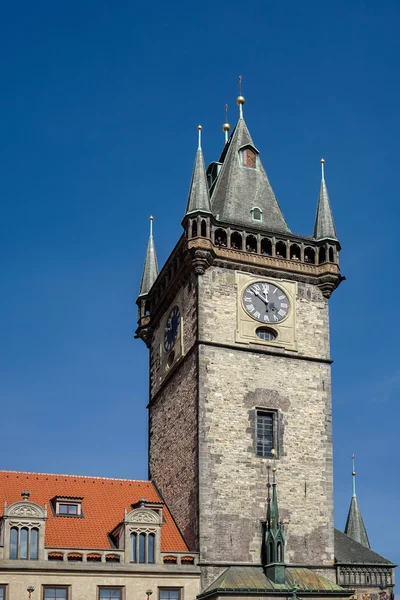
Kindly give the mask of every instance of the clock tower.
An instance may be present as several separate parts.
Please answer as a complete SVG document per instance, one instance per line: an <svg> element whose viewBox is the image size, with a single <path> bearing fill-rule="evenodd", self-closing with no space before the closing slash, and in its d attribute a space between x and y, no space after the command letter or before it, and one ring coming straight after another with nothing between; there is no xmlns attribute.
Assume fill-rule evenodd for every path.
<svg viewBox="0 0 400 600"><path fill-rule="evenodd" d="M332 579L334 551L331 408L331 369L328 300L341 280L338 257L340 249L332 216L322 162L322 178L313 235L294 235L285 220L243 116L244 97L238 97L239 121L225 144L219 159L205 168L199 127L199 142L183 224L184 232L159 273L151 234L139 298L139 325L136 333L150 349L149 474L168 505L191 550L199 552L204 588L217 578L228 565L261 565L266 516L267 482L271 467L276 470L279 494L279 513L284 533L285 563L314 569Z"/></svg>

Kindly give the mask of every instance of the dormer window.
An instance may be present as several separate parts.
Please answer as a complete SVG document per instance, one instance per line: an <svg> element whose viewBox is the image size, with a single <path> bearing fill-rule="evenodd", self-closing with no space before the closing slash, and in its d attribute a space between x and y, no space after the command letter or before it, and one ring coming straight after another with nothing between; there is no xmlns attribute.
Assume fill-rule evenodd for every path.
<svg viewBox="0 0 400 600"><path fill-rule="evenodd" d="M257 154L252 148L246 148L242 150L242 162L243 166L245 166L249 168L256 168Z"/></svg>
<svg viewBox="0 0 400 600"><path fill-rule="evenodd" d="M82 506L82 502L83 498L65 497L57 497L52 500L54 511L57 516L70 517L83 517Z"/></svg>
<svg viewBox="0 0 400 600"><path fill-rule="evenodd" d="M262 222L262 210L258 207L253 207L251 210L251 215L253 220L257 222Z"/></svg>
<svg viewBox="0 0 400 600"><path fill-rule="evenodd" d="M124 523L125 537L125 550L128 550L127 557L127 562L139 564L152 564L160 562L160 531L163 520L162 511L163 505L160 503L149 502L143 499L133 506L133 510L125 515ZM113 532L114 538L117 538L119 534L118 530Z"/></svg>

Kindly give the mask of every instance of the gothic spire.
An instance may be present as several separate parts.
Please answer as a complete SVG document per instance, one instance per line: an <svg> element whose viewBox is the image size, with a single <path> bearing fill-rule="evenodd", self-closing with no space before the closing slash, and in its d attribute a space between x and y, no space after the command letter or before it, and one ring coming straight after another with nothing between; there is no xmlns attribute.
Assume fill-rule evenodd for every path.
<svg viewBox="0 0 400 600"><path fill-rule="evenodd" d="M201 136L202 126L198 125L198 148L196 154L190 189L186 209L186 215L190 213L198 211L207 212L211 212L209 192L208 188L203 154L201 144Z"/></svg>
<svg viewBox="0 0 400 600"><path fill-rule="evenodd" d="M270 518L268 526L272 531L276 532L280 528L279 517L279 512L277 496L276 468L274 466L273 470L272 498L270 510Z"/></svg>
<svg viewBox="0 0 400 600"><path fill-rule="evenodd" d="M158 266L154 242L153 235L153 222L154 218L150 215L150 232L146 255L142 277L140 288L139 297L148 294L152 286L158 275Z"/></svg>
<svg viewBox="0 0 400 600"><path fill-rule="evenodd" d="M220 161L222 164L220 172L214 185L211 189L211 205L212 211L217 220L244 226L261 226L266 229L279 232L289 232L288 228L256 149L243 117L243 105L245 101L244 97L240 95L237 100L239 107L239 119L230 139L225 145ZM254 218L253 208L258 208L257 214L261 214L261 219Z"/></svg>
<svg viewBox="0 0 400 600"><path fill-rule="evenodd" d="M267 505L267 516L264 542L265 560L265 567L267 577L276 583L284 583L285 579L284 545L284 535L279 517L279 512L277 496L276 468L274 463L272 470L273 474L272 491L272 500L270 496L270 467L268 467L268 481L267 486L268 490Z"/></svg>
<svg viewBox="0 0 400 600"><path fill-rule="evenodd" d="M329 200L329 197L324 174L324 166L325 160L321 158L321 183L314 229L314 233L313 237L316 239L330 239L337 240L336 232Z"/></svg>
<svg viewBox="0 0 400 600"><path fill-rule="evenodd" d="M354 459L355 461L355 455L353 455L352 460L353 467L352 474L353 491L348 515L344 532L347 535L364 546L370 549L370 545L367 533L357 499L356 492L356 482L355 478L356 476Z"/></svg>

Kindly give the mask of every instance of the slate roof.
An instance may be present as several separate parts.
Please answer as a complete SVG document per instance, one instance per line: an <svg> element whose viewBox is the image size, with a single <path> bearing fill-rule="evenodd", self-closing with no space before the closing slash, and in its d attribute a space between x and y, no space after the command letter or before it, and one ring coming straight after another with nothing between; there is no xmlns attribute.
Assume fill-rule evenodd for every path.
<svg viewBox="0 0 400 600"><path fill-rule="evenodd" d="M139 297L148 294L152 286L158 275L159 271L154 242L152 230L152 219L150 222L150 232L144 265L142 277L140 286Z"/></svg>
<svg viewBox="0 0 400 600"><path fill-rule="evenodd" d="M349 592L316 572L306 568L287 567L285 571L286 577L284 584L277 584L266 577L264 570L261 566L231 566L226 569L199 597L211 595L216 593L243 592L264 593L277 593L286 594L290 592L291 596L296 583L298 593L304 595L308 592L313 595L321 594L322 595L349 596Z"/></svg>
<svg viewBox="0 0 400 600"><path fill-rule="evenodd" d="M344 532L346 534L353 539L368 548L370 548L370 545L367 533L363 519L359 506L358 501L356 496L353 496L351 500L349 511Z"/></svg>
<svg viewBox="0 0 400 600"><path fill-rule="evenodd" d="M110 549L112 545L108 535L124 518L124 510L131 511L132 505L144 498L149 502L161 503L162 500L151 482L147 481L66 475L47 474L7 471L0 471L0 504L1 518L5 500L8 505L21 500L21 493L25 488L31 492L29 500L43 507L47 504L46 538L45 543L47 547L55 548ZM161 528L161 552L187 552L186 545L165 504L163 511L164 522ZM85 518L55 516L51 508L51 500L57 496L72 497L82 497L82 510Z"/></svg>
<svg viewBox="0 0 400 600"><path fill-rule="evenodd" d="M339 530L335 529L334 536L334 543L335 559L337 563L352 564L385 565L394 565L390 561L358 542Z"/></svg>
<svg viewBox="0 0 400 600"><path fill-rule="evenodd" d="M249 168L241 164L239 154L240 149L248 145L255 149L253 141L243 118L240 118L229 141L225 146L220 160L223 164L215 184L211 191L211 206L213 214L218 220L243 226L258 226L257 222L253 221L250 212L253 206L261 209L263 218L262 227L269 230L285 233L289 232L289 230L260 159L258 155L256 168Z"/></svg>
<svg viewBox="0 0 400 600"><path fill-rule="evenodd" d="M211 212L210 200L205 168L203 153L201 148L199 147L196 154L190 189L186 209L186 214L196 211Z"/></svg>
<svg viewBox="0 0 400 600"><path fill-rule="evenodd" d="M332 214L326 182L324 177L322 177L319 196L316 216L314 228L314 239L332 239L337 240L337 236Z"/></svg>

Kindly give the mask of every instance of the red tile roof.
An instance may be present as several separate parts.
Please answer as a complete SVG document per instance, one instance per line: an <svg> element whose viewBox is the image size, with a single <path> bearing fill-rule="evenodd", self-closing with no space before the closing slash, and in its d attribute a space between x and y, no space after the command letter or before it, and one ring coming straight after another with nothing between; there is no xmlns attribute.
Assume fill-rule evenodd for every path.
<svg viewBox="0 0 400 600"><path fill-rule="evenodd" d="M108 535L124 518L124 510L130 511L132 505L144 498L148 501L157 503L162 501L153 484L148 481L127 480L80 476L6 471L0 471L0 512L2 517L4 501L9 505L22 500L21 493L25 488L30 491L29 501L36 503L43 507L47 503L48 517L46 524L46 547L57 548L108 549L112 547ZM163 510L164 521L161 531L161 552L184 552L188 549L165 504ZM51 500L57 496L82 497L82 510L85 518L54 516L50 504Z"/></svg>

